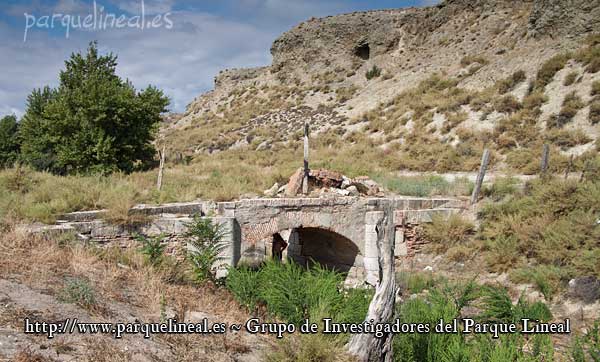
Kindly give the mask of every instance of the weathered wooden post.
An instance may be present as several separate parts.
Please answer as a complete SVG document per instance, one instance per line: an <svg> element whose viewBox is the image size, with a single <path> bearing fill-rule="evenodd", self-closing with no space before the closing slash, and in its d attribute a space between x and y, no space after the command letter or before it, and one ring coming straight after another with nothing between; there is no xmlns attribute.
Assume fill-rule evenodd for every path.
<svg viewBox="0 0 600 362"><path fill-rule="evenodd" d="M163 173L165 158L165 150L166 146L164 145L163 144L162 153L160 150L159 153L160 159L159 164L159 168L157 182L157 190L161 191L162 183Z"/></svg>
<svg viewBox="0 0 600 362"><path fill-rule="evenodd" d="M379 276L379 280L377 284L375 293L369 307L365 321L369 323L389 323L394 316L396 287L395 282L394 248L395 228L393 206L389 204L384 207L383 217L376 224ZM349 351L361 362L376 361L389 362L393 361L393 333L385 333L380 339L369 333L361 333L352 336L347 346Z"/></svg>
<svg viewBox="0 0 600 362"><path fill-rule="evenodd" d="M477 202L482 185L488 165L489 161L490 154L489 149L485 149L482 158L480 167L475 184L471 198L471 204L475 204Z"/></svg>
<svg viewBox="0 0 600 362"><path fill-rule="evenodd" d="M306 196L308 193L309 168L309 161L308 163L309 153L309 126L306 121L304 124L304 175L302 185L302 193Z"/></svg>
<svg viewBox="0 0 600 362"><path fill-rule="evenodd" d="M549 158L549 145L544 143L543 148L541 163L541 174L544 175L546 174L548 168Z"/></svg>

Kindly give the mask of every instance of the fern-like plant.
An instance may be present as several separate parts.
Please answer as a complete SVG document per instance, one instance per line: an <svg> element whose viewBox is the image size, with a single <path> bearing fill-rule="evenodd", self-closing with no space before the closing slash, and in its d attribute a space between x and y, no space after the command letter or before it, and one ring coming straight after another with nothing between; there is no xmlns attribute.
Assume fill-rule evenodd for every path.
<svg viewBox="0 0 600 362"><path fill-rule="evenodd" d="M187 231L185 235L188 239L188 248L187 257L191 264L194 278L197 282L212 281L216 281L216 271L214 268L215 263L219 260L219 254L224 250L226 246L223 239L228 233L221 224L214 222L210 219L195 215L192 222L187 224Z"/></svg>
<svg viewBox="0 0 600 362"><path fill-rule="evenodd" d="M140 251L145 257L148 263L153 266L157 266L161 264L163 259L164 253L164 249L166 248L166 244L164 244L165 235L161 233L161 235L150 237L142 235L136 235L136 239L142 244Z"/></svg>

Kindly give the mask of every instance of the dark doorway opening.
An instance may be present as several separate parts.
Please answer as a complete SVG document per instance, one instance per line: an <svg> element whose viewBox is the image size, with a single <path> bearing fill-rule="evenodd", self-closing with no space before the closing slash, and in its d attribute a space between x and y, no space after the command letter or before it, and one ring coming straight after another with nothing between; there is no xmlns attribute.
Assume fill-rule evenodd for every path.
<svg viewBox="0 0 600 362"><path fill-rule="evenodd" d="M370 47L368 43L360 43L354 50L354 54L358 57L364 60L369 60L370 56Z"/></svg>
<svg viewBox="0 0 600 362"><path fill-rule="evenodd" d="M290 237L290 247L288 250L288 257L304 265L308 265L312 262L316 262L328 269L332 269L344 273L348 272L355 263L355 259L359 253L359 249L352 241L341 235L328 230L317 228L298 228L293 231L294 238Z"/></svg>

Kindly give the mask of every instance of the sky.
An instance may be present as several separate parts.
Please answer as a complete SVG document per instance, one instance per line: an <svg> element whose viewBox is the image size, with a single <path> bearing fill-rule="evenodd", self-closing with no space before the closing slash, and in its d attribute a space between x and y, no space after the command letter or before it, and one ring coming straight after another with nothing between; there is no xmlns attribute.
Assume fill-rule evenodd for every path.
<svg viewBox="0 0 600 362"><path fill-rule="evenodd" d="M271 61L270 45L280 34L306 19L363 10L435 5L439 0L206 0L41 0L21 1L3 0L0 6L0 111L0 117L11 114L21 117L25 110L27 97L33 89L48 85L55 88L58 84L58 75L71 53L85 51L90 41L97 41L101 53L112 52L118 56L117 73L123 78L128 78L138 90L152 84L163 90L171 99L170 111L183 112L187 104L200 94L213 88L214 76L222 69L268 65Z"/></svg>

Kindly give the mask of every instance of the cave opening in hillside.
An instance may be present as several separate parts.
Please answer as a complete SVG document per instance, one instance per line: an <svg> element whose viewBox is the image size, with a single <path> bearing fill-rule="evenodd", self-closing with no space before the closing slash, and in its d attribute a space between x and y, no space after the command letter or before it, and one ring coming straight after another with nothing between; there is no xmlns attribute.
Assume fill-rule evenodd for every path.
<svg viewBox="0 0 600 362"><path fill-rule="evenodd" d="M288 240L288 244L287 257L297 262L302 265L309 265L313 262L317 263L324 267L338 271L338 272L347 273L355 263L355 259L359 253L358 247L349 239L337 233L328 230L317 228L298 228L291 231Z"/></svg>
<svg viewBox="0 0 600 362"><path fill-rule="evenodd" d="M354 54L358 57L364 60L369 60L370 56L370 47L368 43L360 43L354 50Z"/></svg>

